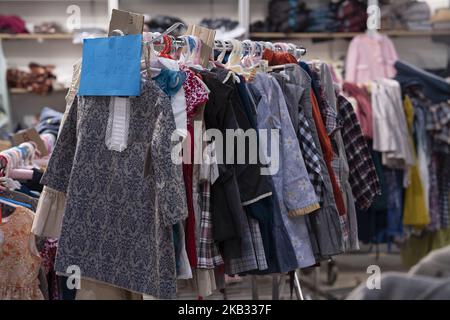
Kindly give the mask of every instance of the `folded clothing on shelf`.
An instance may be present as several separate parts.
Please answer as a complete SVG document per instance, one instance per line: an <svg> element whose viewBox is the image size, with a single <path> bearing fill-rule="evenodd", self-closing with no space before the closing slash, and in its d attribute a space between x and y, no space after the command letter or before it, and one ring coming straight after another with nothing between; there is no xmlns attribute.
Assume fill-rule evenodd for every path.
<svg viewBox="0 0 450 320"><path fill-rule="evenodd" d="M19 17L17 16L10 16L0 15L0 33L8 33L13 34L24 33L28 33L28 32L25 25L25 21Z"/></svg>
<svg viewBox="0 0 450 320"><path fill-rule="evenodd" d="M336 2L330 1L328 4L322 5L314 9L308 8L305 2L296 0L270 0L268 11L270 15L265 22L258 22L252 25L251 30L253 32L336 32L356 32L366 30L367 12L366 14L367 5L360 1L356 0L348 0Z"/></svg>
<svg viewBox="0 0 450 320"><path fill-rule="evenodd" d="M381 14L382 18L381 27L386 30L404 29L420 31L423 30L431 30L431 22L430 24L431 11L429 5L425 2L414 1L409 0L407 1L399 1L393 2L382 7Z"/></svg>
<svg viewBox="0 0 450 320"><path fill-rule="evenodd" d="M180 22L186 25L182 19L176 17L157 15L153 17L145 16L144 27L144 31L151 32L158 32L162 33L174 24ZM176 36L180 36L185 32L185 27L181 26L172 32L172 35Z"/></svg>
<svg viewBox="0 0 450 320"><path fill-rule="evenodd" d="M29 65L30 72L17 69L7 69L7 83L10 88L21 88L41 95L45 95L49 93L53 90L53 84L56 78L53 72L54 66L50 65L44 66L36 63L32 62Z"/></svg>
<svg viewBox="0 0 450 320"><path fill-rule="evenodd" d="M326 5L318 8L309 12L308 19L308 24L304 31L311 32L335 32L339 30L340 22L336 18L336 8L330 5Z"/></svg>
<svg viewBox="0 0 450 320"><path fill-rule="evenodd" d="M65 32L62 26L59 24L55 22L43 22L43 23L36 25L35 25L33 29L34 33L44 34L48 34L65 33Z"/></svg>
<svg viewBox="0 0 450 320"><path fill-rule="evenodd" d="M268 11L270 15L267 19L268 23L270 26L270 31L279 32L297 32L304 31L308 24L308 10L305 3L303 2L288 0L270 0L268 7Z"/></svg>
<svg viewBox="0 0 450 320"><path fill-rule="evenodd" d="M367 9L366 5L356 0L348 0L339 4L336 9L336 17L340 23L339 32L357 32L362 31L366 29L367 16L366 9Z"/></svg>
<svg viewBox="0 0 450 320"><path fill-rule="evenodd" d="M232 39L241 37L245 34L245 30L243 27L239 26L239 22L237 21L226 18L220 18L208 19L204 18L200 23L200 25L210 29L216 30L216 36L215 38L219 40L224 39Z"/></svg>

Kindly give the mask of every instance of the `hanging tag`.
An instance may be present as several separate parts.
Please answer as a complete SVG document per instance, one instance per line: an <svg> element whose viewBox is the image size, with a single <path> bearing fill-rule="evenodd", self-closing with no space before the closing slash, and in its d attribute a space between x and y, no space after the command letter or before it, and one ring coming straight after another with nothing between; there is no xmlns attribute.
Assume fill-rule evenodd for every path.
<svg viewBox="0 0 450 320"><path fill-rule="evenodd" d="M140 81L141 77L140 73L142 44L142 35L129 35L127 36L121 36L105 38L85 39L83 46L83 65L81 69L81 75L79 91L80 96L140 96Z"/></svg>
<svg viewBox="0 0 450 320"><path fill-rule="evenodd" d="M109 31L108 36L112 36L114 30L121 30L125 35L136 34L142 34L143 30L144 22L144 15L121 10L113 9L109 26Z"/></svg>
<svg viewBox="0 0 450 320"><path fill-rule="evenodd" d="M190 25L186 31L186 35L196 36L202 40L202 45L200 55L200 63L203 67L207 67L211 56L214 45L215 33L217 31L196 25Z"/></svg>
<svg viewBox="0 0 450 320"><path fill-rule="evenodd" d="M12 136L12 140L15 145L19 145L22 143L31 141L35 142L41 157L48 155L48 151L46 145L38 133L35 128L31 128L23 130L22 130L16 133Z"/></svg>

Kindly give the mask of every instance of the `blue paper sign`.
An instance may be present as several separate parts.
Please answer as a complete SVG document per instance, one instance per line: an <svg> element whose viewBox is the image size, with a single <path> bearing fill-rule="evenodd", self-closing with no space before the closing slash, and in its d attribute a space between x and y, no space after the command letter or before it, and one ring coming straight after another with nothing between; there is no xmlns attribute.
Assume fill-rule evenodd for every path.
<svg viewBox="0 0 450 320"><path fill-rule="evenodd" d="M142 35L128 35L126 36L117 36L105 38L85 39L83 45L83 55L80 85L78 94L82 96L140 96L140 76L142 41Z"/></svg>

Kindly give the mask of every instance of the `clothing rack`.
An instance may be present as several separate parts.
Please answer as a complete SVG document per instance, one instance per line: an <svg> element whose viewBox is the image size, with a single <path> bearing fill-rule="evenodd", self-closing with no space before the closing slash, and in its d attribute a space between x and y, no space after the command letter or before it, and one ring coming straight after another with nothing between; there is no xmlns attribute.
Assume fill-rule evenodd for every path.
<svg viewBox="0 0 450 320"><path fill-rule="evenodd" d="M232 52L242 56L248 55L253 56L262 56L265 49L270 49L274 51L290 53L298 59L306 54L307 50L303 47L295 45L291 43L275 43L259 41L246 40L242 41L234 40L215 40L212 49L221 52ZM141 45L148 46L161 46L168 47L170 45L177 50L183 48L192 47L191 40L195 40L196 44L199 44L199 38L194 36L185 36L175 37L168 34L177 28L172 26L161 34L151 33L153 34L144 34L144 39ZM299 279L299 269L288 273L276 274L272 274L272 298L276 300L280 299L280 293L282 293L287 281L287 276L289 276L291 299L293 298L293 293L295 292L297 299L303 300L303 294ZM251 275L252 287L252 296L254 300L258 300L258 293L256 277ZM114 29L113 34L124 35L122 31ZM224 299L227 299L227 295L226 288L220 291L224 294ZM151 36L148 38L145 36Z"/></svg>
<svg viewBox="0 0 450 320"><path fill-rule="evenodd" d="M290 43L281 43L279 42L275 43L264 41L257 41L245 40L241 42L244 50L243 54L251 52L252 45L256 46L257 50L260 54L265 48L269 48L273 50L278 52L285 51L299 58L300 57L306 55L307 51L305 47L300 46ZM225 50L228 52L232 51L234 47L233 43L229 40L214 40L214 50ZM177 48L183 47L189 45L184 37L180 37L176 38L172 36L168 36L171 38L172 44ZM159 40L152 43L157 46L164 46L164 41ZM287 45L286 49L282 47Z"/></svg>
<svg viewBox="0 0 450 320"><path fill-rule="evenodd" d="M239 43L242 45L242 54L255 54L262 55L264 49L268 48L277 52L287 52L295 56L298 60L307 53L306 48L289 43L274 43L263 41L257 41L245 40ZM145 44L150 44L161 47L166 45L167 38L171 41L171 45L178 49L184 47L189 46L186 36L175 37L168 34L178 28L183 23L176 23L160 34L149 41L144 41ZM280 300L280 294L283 290L286 282L286 278L287 274L272 275L272 300ZM297 299L304 300L304 296L302 290L299 279L299 269L289 273L291 300L295 289ZM230 52L236 49L233 44L239 40L215 40L213 50ZM252 300L258 300L259 298L257 281L255 276L251 276ZM226 287L221 290L224 300L227 300ZM122 35L124 34L119 30L114 30L113 33L116 32Z"/></svg>
<svg viewBox="0 0 450 320"><path fill-rule="evenodd" d="M243 49L243 54L254 53L259 53L261 56L264 49L268 48L274 51L278 51L287 52L293 55L298 59L307 54L307 49L302 46L298 46L292 43L288 43L278 42L274 43L266 41L253 41L248 39L243 41L235 40L214 40L214 45L213 49L230 52L235 49L234 46L233 41L239 41ZM177 48L188 46L187 36L183 36L175 37L169 34L185 24L178 22L171 26L162 33L158 34L150 41L143 41L147 44L153 44L157 46L163 46L167 37L171 40L171 44ZM111 34L124 35L124 32L118 29L114 29Z"/></svg>

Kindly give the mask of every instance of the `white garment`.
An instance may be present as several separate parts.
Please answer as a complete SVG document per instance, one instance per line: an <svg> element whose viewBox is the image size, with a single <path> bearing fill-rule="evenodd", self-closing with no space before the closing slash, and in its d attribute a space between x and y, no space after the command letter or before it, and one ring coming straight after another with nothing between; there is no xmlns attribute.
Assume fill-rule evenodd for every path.
<svg viewBox="0 0 450 320"><path fill-rule="evenodd" d="M185 92L182 86L177 93L171 97L170 97L172 109L174 117L177 130L177 134L184 139L187 135L187 122L186 103ZM175 60L159 57L158 61L166 68L173 71L179 71L179 63Z"/></svg>
<svg viewBox="0 0 450 320"><path fill-rule="evenodd" d="M189 279L193 278L192 270L189 262L185 244L185 233L184 231L185 227L183 223L179 222L176 226L178 229L178 233L179 237L178 242L178 252L176 252L177 257L176 259L178 263L177 270L177 279Z"/></svg>
<svg viewBox="0 0 450 320"><path fill-rule="evenodd" d="M196 269L195 272L195 277L198 296L205 298L213 294L216 289L217 289L216 284L214 269Z"/></svg>
<svg viewBox="0 0 450 320"><path fill-rule="evenodd" d="M32 230L31 230L33 234L40 236L59 238L61 233L63 214L64 216L66 198L65 194L59 191L57 191L46 186L45 185L40 196L35 217L33 221ZM66 100L66 109L61 121L59 132L61 130L69 112L71 106L77 94L79 86L81 69L81 58L73 66L73 73L71 85L65 98Z"/></svg>
<svg viewBox="0 0 450 320"><path fill-rule="evenodd" d="M66 198L65 194L45 186L40 196L36 211L35 218L33 221L31 232L36 235L45 237L58 238L60 237L63 217L65 209Z"/></svg>
<svg viewBox="0 0 450 320"><path fill-rule="evenodd" d="M414 164L414 160L412 147L408 139L409 135L401 94L400 86L397 81L390 79L380 79L371 83L372 95L373 129L373 149L382 153L382 163L390 168L405 169Z"/></svg>
<svg viewBox="0 0 450 320"><path fill-rule="evenodd" d="M171 97L171 104L176 126L177 134L184 139L187 137L187 124L186 101L184 88L182 86L176 94ZM179 237L178 242L179 250L177 253L177 260L178 264L177 269L177 279L189 279L193 278L192 270L188 258L185 242L184 225L180 222L177 226L179 231ZM170 59L159 57L158 61L166 68L173 71L179 71L179 66L177 61Z"/></svg>

